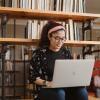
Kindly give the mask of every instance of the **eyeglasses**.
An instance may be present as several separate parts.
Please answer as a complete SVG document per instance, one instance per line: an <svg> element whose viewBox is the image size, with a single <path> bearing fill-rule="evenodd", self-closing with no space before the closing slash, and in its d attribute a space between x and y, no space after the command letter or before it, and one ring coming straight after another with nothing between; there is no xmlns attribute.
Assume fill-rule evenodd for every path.
<svg viewBox="0 0 100 100"><path fill-rule="evenodd" d="M65 42L63 41L65 41L65 37L62 38L58 36L51 36L57 41Z"/></svg>

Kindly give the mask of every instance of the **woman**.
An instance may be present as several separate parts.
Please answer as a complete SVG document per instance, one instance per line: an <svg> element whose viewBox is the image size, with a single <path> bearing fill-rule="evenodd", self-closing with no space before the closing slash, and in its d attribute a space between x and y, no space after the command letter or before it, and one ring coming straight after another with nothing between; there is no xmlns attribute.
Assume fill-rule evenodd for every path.
<svg viewBox="0 0 100 100"><path fill-rule="evenodd" d="M84 87L62 88L50 88L52 84L52 80L54 68L54 64L56 59L71 59L71 56L70 51L63 46L64 42L66 38L65 33L65 29L63 25L53 21L49 21L43 28L41 35L41 38L39 44L39 48L34 51L33 52L32 61L31 59L30 74L30 80L33 84L33 81L37 86L38 84L38 94L39 100L88 100L88 97L86 89ZM42 88L45 86L46 86L46 88Z"/></svg>

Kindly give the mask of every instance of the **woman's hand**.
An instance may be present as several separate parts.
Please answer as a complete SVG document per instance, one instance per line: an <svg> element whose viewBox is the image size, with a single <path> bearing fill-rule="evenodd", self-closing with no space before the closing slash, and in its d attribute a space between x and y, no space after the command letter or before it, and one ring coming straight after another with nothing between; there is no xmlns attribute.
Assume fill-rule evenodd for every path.
<svg viewBox="0 0 100 100"><path fill-rule="evenodd" d="M46 87L50 88L51 86L52 88L52 83L53 85L52 81L47 81Z"/></svg>
<svg viewBox="0 0 100 100"><path fill-rule="evenodd" d="M38 77L35 82L37 85L41 85L49 88L50 87L52 87L52 83L53 85L52 81L48 81L41 79Z"/></svg>

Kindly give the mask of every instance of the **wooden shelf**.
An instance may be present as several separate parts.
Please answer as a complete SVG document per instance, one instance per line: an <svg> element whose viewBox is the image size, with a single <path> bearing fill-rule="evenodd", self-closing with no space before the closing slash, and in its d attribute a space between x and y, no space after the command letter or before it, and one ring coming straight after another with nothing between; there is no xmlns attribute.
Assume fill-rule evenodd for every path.
<svg viewBox="0 0 100 100"><path fill-rule="evenodd" d="M58 11L60 12L54 11L48 11L34 10L30 9L18 8L4 7L0 7L0 15L9 15L7 16L11 18L26 19L36 19L40 20L38 19L45 20L53 20L66 21L68 19L72 19L76 21L81 21L92 20L96 18L100 18L100 14L85 13L78 13L72 12L74 13L70 12L66 12Z"/></svg>
<svg viewBox="0 0 100 100"><path fill-rule="evenodd" d="M74 41L67 40L65 43L65 45L68 45L79 46L92 45L100 45L100 41L80 41L72 40Z"/></svg>
<svg viewBox="0 0 100 100"><path fill-rule="evenodd" d="M26 19L35 19L40 20L38 19L45 20L49 20L53 19L54 20L65 21L69 19L71 19L75 21L79 21L94 20L96 18L100 18L100 14L84 13L78 13L66 12L58 11L60 12L54 11L48 11L34 10L30 9L18 8L4 7L0 7L0 15L3 16L1 15L6 15L10 18ZM36 45L38 44L38 40L36 39L32 40L32 39L12 38L0 38L0 43L4 43L22 45ZM65 45L83 46L84 45L100 45L100 41L67 41L66 40Z"/></svg>
<svg viewBox="0 0 100 100"><path fill-rule="evenodd" d="M4 97L9 99L8 100L10 99L8 98L13 98L12 100L14 99L15 96L16 98L20 97L20 95L16 95L14 96L13 94L11 95L4 95L6 96ZM2 96L0 96L0 98L2 98ZM1 100L2 100L3 99L1 99ZM17 99L17 100L18 100L19 99Z"/></svg>
<svg viewBox="0 0 100 100"><path fill-rule="evenodd" d="M33 84L24 84L26 85L22 84L15 84L15 87L26 87L28 89L33 89L34 85L33 87ZM14 84L7 84L3 86L7 87L14 87ZM0 87L1 89L2 85L0 85Z"/></svg>
<svg viewBox="0 0 100 100"><path fill-rule="evenodd" d="M18 73L18 75L20 71L16 71L15 69L15 71L13 70L11 71L5 71L5 73L11 73L9 74ZM0 71L1 74L3 72L1 71Z"/></svg>
<svg viewBox="0 0 100 100"><path fill-rule="evenodd" d="M0 38L0 43L15 44L20 45L37 45L37 39L31 40L33 39L29 39L19 38Z"/></svg>
<svg viewBox="0 0 100 100"><path fill-rule="evenodd" d="M11 44L24 45L37 45L39 40L35 39L34 40L30 39L14 38L0 38L0 43L6 43ZM74 40L76 41L72 40L74 41L68 40L66 40L65 43L65 45L75 46L79 46L92 45L100 45L100 41L78 41Z"/></svg>
<svg viewBox="0 0 100 100"><path fill-rule="evenodd" d="M12 63L16 62L19 63L23 63L25 60L25 62L29 62L31 60L26 60L16 59L14 60L5 60L7 61L11 61Z"/></svg>
<svg viewBox="0 0 100 100"><path fill-rule="evenodd" d="M10 85L5 85L3 86L7 88L8 87L12 87L13 89L14 85L15 84L8 84ZM21 84L17 85L16 83L15 87L23 87L25 86ZM3 85L0 85L0 89L2 86Z"/></svg>

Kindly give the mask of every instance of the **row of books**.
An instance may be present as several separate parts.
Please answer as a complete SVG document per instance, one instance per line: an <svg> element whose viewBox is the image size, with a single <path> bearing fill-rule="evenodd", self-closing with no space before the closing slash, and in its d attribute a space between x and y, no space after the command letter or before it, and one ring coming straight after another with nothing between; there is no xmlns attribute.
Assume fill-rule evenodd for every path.
<svg viewBox="0 0 100 100"><path fill-rule="evenodd" d="M70 18L66 24L66 22L62 22L62 23L65 27L66 31L66 39L69 40L81 40L81 32L82 32L80 27L83 25L80 23L75 22L71 19ZM36 20L32 21L31 20L27 22L27 29L26 33L28 33L28 34L27 38L32 39L39 39L41 35L41 32L43 27L46 23L48 21L40 21Z"/></svg>
<svg viewBox="0 0 100 100"><path fill-rule="evenodd" d="M9 60L11 59L7 60L9 59L5 59L8 61L4 62L4 66L6 71L13 71L13 63ZM2 71L2 63L3 63L1 58L0 61L0 71ZM5 55L9 57L11 55Z"/></svg>
<svg viewBox="0 0 100 100"><path fill-rule="evenodd" d="M5 6L9 6L15 8L27 8L35 10L49 11L53 10L51 11L61 11L66 13L67 12L84 12L85 10L85 0L4 0L5 2ZM26 30L27 38L32 39L39 39L41 34L41 30L44 25L47 21L35 20L27 20ZM66 22L61 23L65 26L66 30L66 34L67 40L79 40L81 39L80 35L81 37L80 33L81 35L80 30L80 23L75 22L71 19L70 19Z"/></svg>
<svg viewBox="0 0 100 100"><path fill-rule="evenodd" d="M27 8L39 10L54 10L55 9L57 11L66 11L79 12L83 12L84 8L84 6L85 0L3 0L4 5L3 3L3 5L10 7L21 8Z"/></svg>
<svg viewBox="0 0 100 100"><path fill-rule="evenodd" d="M10 5L10 7L19 8L27 8L32 9L45 10L53 10L52 6L54 5L54 1L57 1L55 0L3 0L6 1L4 5L9 7Z"/></svg>
<svg viewBox="0 0 100 100"><path fill-rule="evenodd" d="M52 9L55 11L72 12L83 12L84 10L85 2L82 0L56 0L56 2L51 2L52 3ZM61 23L65 26L66 30L66 39L69 40L79 40L81 39L80 35L81 37L80 28L81 24L73 21L74 20L70 19L65 23L66 22ZM40 37L42 28L46 22L46 21L35 20L31 21L33 20L28 20L27 23L27 28L28 38L31 39L39 39ZM43 10L45 11L46 10L41 8L41 6L38 6L40 7L36 9ZM50 9L45 9L47 10L52 10ZM47 0L49 1L49 2L51 1ZM49 6L51 5L47 5ZM51 7L47 7L49 8Z"/></svg>

